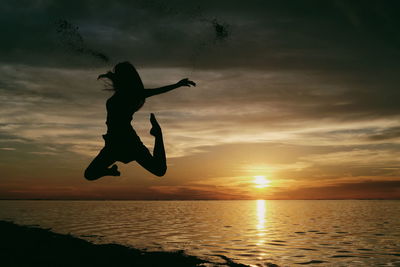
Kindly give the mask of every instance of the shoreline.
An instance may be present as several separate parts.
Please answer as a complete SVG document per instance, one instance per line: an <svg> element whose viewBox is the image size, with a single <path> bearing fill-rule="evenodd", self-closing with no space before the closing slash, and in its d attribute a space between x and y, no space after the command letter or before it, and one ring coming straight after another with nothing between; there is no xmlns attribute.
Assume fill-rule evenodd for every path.
<svg viewBox="0 0 400 267"><path fill-rule="evenodd" d="M181 251L175 252L150 252L137 249L116 244L94 244L88 241L69 235L55 233L49 230L30 226L24 226L18 225L12 222L0 220L0 236L2 240L0 247L1 266L17 267L39 266L43 267L68 266L83 266L87 267L92 266L116 266L120 267L131 266L174 266L178 267L205 266L221 265L204 260L194 256L187 255ZM227 258L223 258L227 261L222 265L236 267L249 267L246 265L235 263Z"/></svg>

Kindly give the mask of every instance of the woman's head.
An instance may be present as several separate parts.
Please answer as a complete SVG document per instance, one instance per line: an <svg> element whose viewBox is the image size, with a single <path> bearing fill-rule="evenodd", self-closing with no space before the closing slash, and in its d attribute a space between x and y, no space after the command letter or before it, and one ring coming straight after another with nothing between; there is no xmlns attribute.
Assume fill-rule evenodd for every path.
<svg viewBox="0 0 400 267"><path fill-rule="evenodd" d="M144 89L142 81L139 75L134 66L130 63L128 61L119 63L114 67L113 72L110 71L105 74L100 75L99 78L108 78L112 83L114 91L124 91L133 93L138 92Z"/></svg>

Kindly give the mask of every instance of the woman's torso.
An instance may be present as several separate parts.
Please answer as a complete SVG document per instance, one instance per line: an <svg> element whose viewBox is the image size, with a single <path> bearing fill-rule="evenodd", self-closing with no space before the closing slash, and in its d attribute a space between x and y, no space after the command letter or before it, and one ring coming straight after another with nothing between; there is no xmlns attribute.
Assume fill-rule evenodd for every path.
<svg viewBox="0 0 400 267"><path fill-rule="evenodd" d="M139 95L127 94L123 94L116 92L113 96L108 99L106 103L107 115L106 126L107 124L107 135L116 136L123 136L132 134L136 134L131 124L133 118L133 114L142 106L144 102L144 98Z"/></svg>

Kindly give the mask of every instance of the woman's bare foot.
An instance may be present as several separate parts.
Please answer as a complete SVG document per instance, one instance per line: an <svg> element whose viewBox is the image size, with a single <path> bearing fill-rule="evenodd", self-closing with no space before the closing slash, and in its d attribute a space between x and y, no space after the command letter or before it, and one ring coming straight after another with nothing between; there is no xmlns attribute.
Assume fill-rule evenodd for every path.
<svg viewBox="0 0 400 267"><path fill-rule="evenodd" d="M150 120L150 121L152 125L152 127L150 131L150 134L156 137L156 136L160 136L162 135L162 131L160 126L155 117L154 113L151 113Z"/></svg>
<svg viewBox="0 0 400 267"><path fill-rule="evenodd" d="M113 166L108 169L109 171L109 175L114 176L120 176L120 172L118 170L118 166L114 164Z"/></svg>

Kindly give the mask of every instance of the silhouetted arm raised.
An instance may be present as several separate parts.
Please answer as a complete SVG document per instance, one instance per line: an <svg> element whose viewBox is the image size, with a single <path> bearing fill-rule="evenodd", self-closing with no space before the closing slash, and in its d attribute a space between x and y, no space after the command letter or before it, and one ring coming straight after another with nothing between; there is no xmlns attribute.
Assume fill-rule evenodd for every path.
<svg viewBox="0 0 400 267"><path fill-rule="evenodd" d="M188 86L188 87L192 86L196 86L196 83L186 78L178 82L178 83L162 87L153 89L146 89L145 92L145 96L146 98L149 97L167 92L183 86Z"/></svg>

